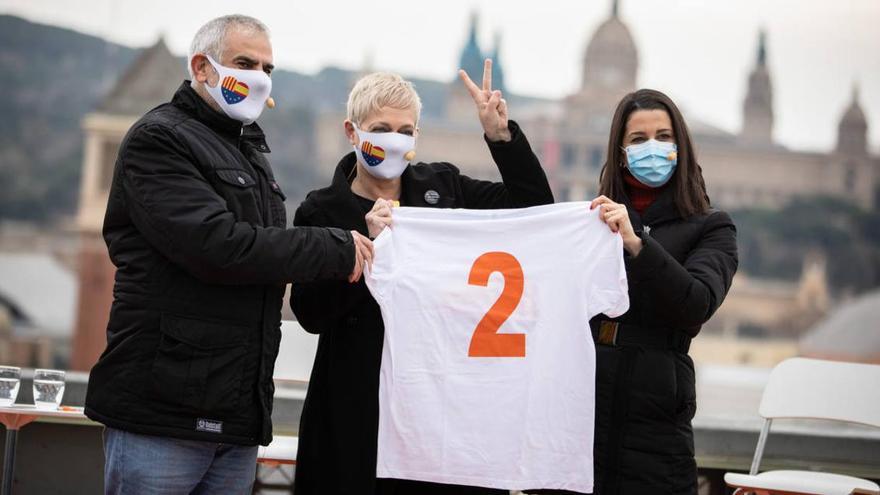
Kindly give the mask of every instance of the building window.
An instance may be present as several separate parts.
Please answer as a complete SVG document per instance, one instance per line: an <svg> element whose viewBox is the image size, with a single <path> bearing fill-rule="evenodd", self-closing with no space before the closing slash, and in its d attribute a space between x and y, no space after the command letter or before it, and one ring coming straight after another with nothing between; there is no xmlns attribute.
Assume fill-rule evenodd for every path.
<svg viewBox="0 0 880 495"><path fill-rule="evenodd" d="M854 163L849 163L846 169L844 180L844 184L845 190L849 193L853 193L856 188L856 184L857 176L856 167Z"/></svg>

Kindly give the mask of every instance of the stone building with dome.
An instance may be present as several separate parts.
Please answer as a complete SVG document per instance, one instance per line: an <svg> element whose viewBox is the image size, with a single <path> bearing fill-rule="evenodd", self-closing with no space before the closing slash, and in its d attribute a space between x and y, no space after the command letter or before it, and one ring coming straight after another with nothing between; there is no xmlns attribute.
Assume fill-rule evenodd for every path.
<svg viewBox="0 0 880 495"><path fill-rule="evenodd" d="M773 141L773 90L766 35L760 35L743 107L743 129L736 135L688 117L712 201L722 208L751 207L779 207L795 197L823 195L842 199L865 208L876 208L880 158L868 151L866 118L860 106L858 89L854 87L851 102L841 115L835 149L820 153L791 150ZM151 107L168 100L186 75L185 66L161 40L141 53L96 110L83 118L84 150L77 229L80 234L78 309L71 367L86 370L103 349L114 274L100 232L118 146L130 125ZM628 27L620 15L618 0L612 1L609 16L598 27L584 49L580 88L561 100L544 100L505 93L511 105L511 116L521 124L546 170L558 201L591 199L596 193L614 107L624 95L638 88L639 52ZM343 132L345 79L351 88L360 73L336 70L339 81L322 78L301 78L296 85L279 80L276 100L293 107L299 93L305 94L310 118L286 138L276 137L273 161L280 176L294 153L301 153L315 164L319 181L310 187L320 187L329 182L338 160L352 149ZM484 141L474 104L453 70L448 80L442 83L422 81L444 89L422 93L428 103L421 119L417 161L451 161L466 174L477 178L500 179ZM821 318L828 306L824 275L813 270L798 284L776 284L754 279L737 280L720 318L707 327L708 333L736 335L739 329L791 321L790 316L807 306L810 318ZM478 42L478 18L473 14L458 65L479 81L485 57L493 58L493 85L505 91L504 61L510 56L529 57L530 53L513 54L499 53L501 34L496 34L493 49L485 50ZM769 297L780 304L759 314L748 301ZM783 328L787 336L799 335L806 327ZM275 119L296 117L275 109ZM321 94L314 90L318 87L331 87Z"/></svg>
<svg viewBox="0 0 880 495"><path fill-rule="evenodd" d="M824 153L790 150L773 140L774 121L772 71L768 59L767 33L761 32L758 39L754 68L748 76L747 92L742 104L743 124L739 134L729 133L709 124L685 115L693 136L712 203L724 208L751 207L780 207L795 197L812 196L834 196L869 210L877 205L877 188L880 181L880 157L870 154L867 145L867 123L859 102L858 90L854 89L850 105L843 113L838 125L837 147ZM639 87L637 76L639 61L638 50L628 28L620 17L618 3L614 0L609 18L600 25L587 45L584 56L581 89L558 103L560 108L547 112L544 122L529 120L523 124L531 137L535 125L555 126L555 131L538 133L553 136L558 142L546 141L537 144L540 150L559 150L543 157L549 169L554 170L558 200L578 200L591 198L596 194L599 173L604 162L611 119L616 105L625 94Z"/></svg>
<svg viewBox="0 0 880 495"><path fill-rule="evenodd" d="M854 88L850 105L841 113L836 148L821 153L788 149L774 140L774 95L767 33L758 33L753 68L747 76L747 91L742 103L743 124L739 133L731 133L685 114L695 144L712 204L721 208L778 208L798 197L833 196L865 209L877 207L880 178L880 157L869 152L867 142L867 123L859 102L859 91ZM548 173L557 201L589 200L597 195L599 174L603 165L613 112L622 97L638 88L639 51L628 26L620 16L619 0L612 0L609 16L598 26L584 49L580 88L574 93L557 101L525 99L507 93L513 119L519 121ZM825 263L820 256L804 260L802 278L794 283L738 275L726 303L716 317L705 326L704 333L720 338L724 346L739 337L784 339L788 353L794 342L835 304L826 280ZM422 112L417 161L448 161L459 166L466 175L498 180L497 170L486 147L473 103L456 76L450 79L444 113ZM342 131L343 113L330 111L317 117L318 161L328 182L340 157L352 150ZM484 56L477 40L477 19L474 15L458 62L473 78L481 75ZM495 58L493 80L496 88L503 72L504 59Z"/></svg>
<svg viewBox="0 0 880 495"><path fill-rule="evenodd" d="M880 364L880 290L875 290L843 305L815 326L800 339L800 354L806 357L876 364Z"/></svg>
<svg viewBox="0 0 880 495"><path fill-rule="evenodd" d="M774 123L772 69L769 59L766 32L758 35L754 67L748 76L748 89L742 104L743 124L739 133L731 133L686 115L713 204L723 208L756 207L778 208L794 198L819 195L836 197L868 209L877 205L877 187L880 180L880 157L869 152L867 144L867 123L859 102L858 90L854 89L850 106L843 112L838 125L837 147L826 152L793 151L773 140ZM604 162L610 125L615 107L624 95L638 88L639 52L629 29L620 15L619 2L613 0L608 18L600 24L587 44L583 56L580 88L575 93L557 101L526 99L508 94L512 117L521 124L548 172L558 200L590 200L597 192L599 173ZM444 114L423 114L417 159L425 161L442 160L454 163L471 176L498 179L497 171L483 142L473 103L456 77L451 77ZM328 181L339 158L351 149L342 132L343 112L325 112L317 118L317 157ZM467 39L461 51L459 63L473 78L481 76L483 58L494 54L493 81L496 87L503 86L503 59L495 52L481 51L477 39L477 18L473 15Z"/></svg>

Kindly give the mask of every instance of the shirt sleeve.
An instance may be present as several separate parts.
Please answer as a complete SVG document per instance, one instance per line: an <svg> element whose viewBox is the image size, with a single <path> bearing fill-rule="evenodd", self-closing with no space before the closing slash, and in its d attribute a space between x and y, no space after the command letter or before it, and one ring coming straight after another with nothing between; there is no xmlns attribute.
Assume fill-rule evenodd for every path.
<svg viewBox="0 0 880 495"><path fill-rule="evenodd" d="M590 314L588 315L590 319L599 314L604 314L612 319L622 315L628 311L629 307L628 287L624 265L622 258L618 261L609 258L602 261L609 269L598 271L605 272L594 278L589 301Z"/></svg>
<svg viewBox="0 0 880 495"><path fill-rule="evenodd" d="M628 286L626 268L623 253L623 245L621 236L600 230L597 234L597 246L595 250L595 261L587 261L594 267L587 272L591 274L588 281L588 303L589 319L599 314L604 314L612 319L627 312L629 308ZM603 224L595 228L607 229L607 227Z"/></svg>

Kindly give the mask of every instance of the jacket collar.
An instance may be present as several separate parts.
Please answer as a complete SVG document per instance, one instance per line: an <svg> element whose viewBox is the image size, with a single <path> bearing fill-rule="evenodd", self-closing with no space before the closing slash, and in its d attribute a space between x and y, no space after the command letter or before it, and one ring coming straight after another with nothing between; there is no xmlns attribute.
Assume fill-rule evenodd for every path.
<svg viewBox="0 0 880 495"><path fill-rule="evenodd" d="M632 224L637 230L646 225L654 226L653 225L681 218L674 201L674 192L672 187L666 187L651 204L644 211L641 215L638 214L632 204L631 200L624 191L622 201L626 205Z"/></svg>
<svg viewBox="0 0 880 495"><path fill-rule="evenodd" d="M351 186L348 178L352 172L356 162L355 153L351 152L343 157L337 165L329 190L328 200L334 203L338 202L346 205L341 208L325 208L324 211L332 225L353 227L363 235L368 235L368 230L364 216L355 196L351 190Z"/></svg>
<svg viewBox="0 0 880 495"><path fill-rule="evenodd" d="M355 165L356 159L354 152L351 152L343 157L337 165L331 185L331 187L335 195L341 195L350 192L351 185L348 178L350 176Z"/></svg>
<svg viewBox="0 0 880 495"><path fill-rule="evenodd" d="M400 202L402 206L436 206L425 201L424 192L433 187L435 179L432 174L417 174L412 165L407 165L401 177L401 193ZM341 159L337 166L331 186L334 195L341 197L345 194L350 195L353 202L354 200L349 179L352 175L356 164L356 157L354 152L350 152Z"/></svg>
<svg viewBox="0 0 880 495"><path fill-rule="evenodd" d="M178 89L172 99L171 104L185 112L225 138L237 142L239 138L253 142L259 151L270 152L265 140L265 134L258 124L254 123L245 126L239 121L231 118L213 108L192 88L189 80L185 80Z"/></svg>

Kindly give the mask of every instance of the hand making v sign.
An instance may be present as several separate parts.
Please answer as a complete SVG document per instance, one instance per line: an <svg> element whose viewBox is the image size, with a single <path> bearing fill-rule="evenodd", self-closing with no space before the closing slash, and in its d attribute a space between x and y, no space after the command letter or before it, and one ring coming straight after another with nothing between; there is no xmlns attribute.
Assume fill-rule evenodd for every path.
<svg viewBox="0 0 880 495"><path fill-rule="evenodd" d="M500 90L492 90L492 59L486 59L484 65L482 88L475 84L464 70L459 70L459 75L477 106L479 119L488 139L495 142L506 142L511 140L511 134L508 127L508 112L507 103Z"/></svg>

